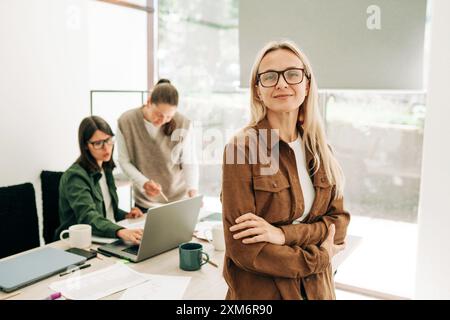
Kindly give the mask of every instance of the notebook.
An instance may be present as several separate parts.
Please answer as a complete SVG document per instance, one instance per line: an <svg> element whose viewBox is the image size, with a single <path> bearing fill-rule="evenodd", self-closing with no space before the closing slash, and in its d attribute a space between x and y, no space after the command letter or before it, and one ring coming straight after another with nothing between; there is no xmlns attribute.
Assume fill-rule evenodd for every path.
<svg viewBox="0 0 450 320"><path fill-rule="evenodd" d="M11 292L60 272L65 271L68 267L81 264L85 262L87 258L64 251L65 250L48 247L40 249L36 250L7 259L0 261L0 290L7 292Z"/></svg>

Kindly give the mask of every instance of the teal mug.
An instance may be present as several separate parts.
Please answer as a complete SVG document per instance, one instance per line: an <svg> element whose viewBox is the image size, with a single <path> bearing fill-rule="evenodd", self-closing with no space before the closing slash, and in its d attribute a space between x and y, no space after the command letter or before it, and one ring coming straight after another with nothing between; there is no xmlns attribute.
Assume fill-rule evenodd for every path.
<svg viewBox="0 0 450 320"><path fill-rule="evenodd" d="M184 243L179 246L179 261L180 259L179 265L182 270L189 271L195 271L200 269L202 265L203 265L209 261L209 255L203 251L203 246L199 243L194 243L190 242L188 243ZM203 261L203 254L207 258Z"/></svg>

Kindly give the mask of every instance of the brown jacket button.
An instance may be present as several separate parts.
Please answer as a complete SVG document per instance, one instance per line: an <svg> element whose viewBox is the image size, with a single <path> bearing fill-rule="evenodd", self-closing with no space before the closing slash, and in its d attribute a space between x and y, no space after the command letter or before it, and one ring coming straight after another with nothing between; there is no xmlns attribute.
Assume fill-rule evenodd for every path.
<svg viewBox="0 0 450 320"><path fill-rule="evenodd" d="M274 182L273 185L273 187L277 188L275 187L277 187L277 183Z"/></svg>
<svg viewBox="0 0 450 320"><path fill-rule="evenodd" d="M326 182L326 178L324 177L322 177L321 180L321 182Z"/></svg>

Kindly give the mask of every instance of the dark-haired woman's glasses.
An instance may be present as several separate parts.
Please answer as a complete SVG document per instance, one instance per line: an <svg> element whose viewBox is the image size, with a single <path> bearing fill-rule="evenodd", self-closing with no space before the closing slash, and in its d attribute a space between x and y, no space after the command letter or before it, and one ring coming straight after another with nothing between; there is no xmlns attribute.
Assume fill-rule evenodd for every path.
<svg viewBox="0 0 450 320"><path fill-rule="evenodd" d="M298 68L290 68L282 71L276 71L272 70L257 74L257 84L258 82L264 87L273 87L277 85L281 74L288 85L293 85L301 83L303 80L305 73L304 69Z"/></svg>
<svg viewBox="0 0 450 320"><path fill-rule="evenodd" d="M94 149L98 150L104 148L105 145L110 145L108 146L114 145L114 141L113 137L109 137L109 138L102 140L92 141L88 141L88 143L92 145Z"/></svg>

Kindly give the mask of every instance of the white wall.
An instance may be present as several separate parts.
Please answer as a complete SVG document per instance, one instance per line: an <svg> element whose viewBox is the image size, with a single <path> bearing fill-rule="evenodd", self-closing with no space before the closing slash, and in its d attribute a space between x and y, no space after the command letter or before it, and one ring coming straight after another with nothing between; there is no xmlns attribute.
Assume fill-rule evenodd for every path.
<svg viewBox="0 0 450 320"><path fill-rule="evenodd" d="M432 17L430 53L430 65L428 83L428 96L424 138L421 187L419 209L419 231L415 299L450 299L450 211L448 203L450 196L450 148L449 144L450 128L448 123L450 118L449 91L450 59L450 18L450 0L433 0L431 17Z"/></svg>
<svg viewBox="0 0 450 320"><path fill-rule="evenodd" d="M37 195L37 207L40 215L41 209L40 184L39 174L43 169L52 170L65 170L77 155L77 127L82 117L87 116L89 99L87 37L86 18L87 0L41 0L37 1L21 0L1 0L0 5L0 133L0 186L30 182L34 183Z"/></svg>
<svg viewBox="0 0 450 320"><path fill-rule="evenodd" d="M77 132L81 119L89 115L89 90L94 89L145 89L147 68L145 35L146 31L145 13L108 4L96 3L90 0L0 0L0 187L32 181L36 190L36 198L39 220L42 228L42 210L41 191L39 175L42 170L63 171L71 165L78 155ZM128 43L123 43L128 36Z"/></svg>

